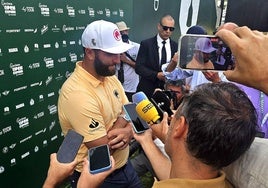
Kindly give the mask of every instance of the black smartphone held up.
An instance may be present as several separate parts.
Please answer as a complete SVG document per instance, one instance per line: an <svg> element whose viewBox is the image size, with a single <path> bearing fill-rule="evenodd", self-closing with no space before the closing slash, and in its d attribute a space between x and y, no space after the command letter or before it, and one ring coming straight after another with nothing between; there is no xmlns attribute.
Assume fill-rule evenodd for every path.
<svg viewBox="0 0 268 188"><path fill-rule="evenodd" d="M167 112L169 116L173 115L173 113L171 109L170 108L171 104L170 100L171 100L165 92L166 91L160 91L158 90L154 92L151 99L152 99L152 101L156 103L156 107L157 106L163 111ZM164 117L159 118L161 119Z"/></svg>
<svg viewBox="0 0 268 188"><path fill-rule="evenodd" d="M109 148L107 144L103 145L97 146L96 147L90 148L88 152L89 168L90 173L94 174L102 172L110 169L112 165L111 166L110 153Z"/></svg>
<svg viewBox="0 0 268 188"><path fill-rule="evenodd" d="M57 153L57 160L62 163L69 163L73 161L76 156L79 149L83 141L83 136L73 130L69 129L67 133Z"/></svg>
<svg viewBox="0 0 268 188"><path fill-rule="evenodd" d="M187 34L181 36L179 40L179 61L178 66L183 69L202 70L222 71L229 70L233 70L235 65L234 58L230 49L220 38L215 36L209 35L197 35Z"/></svg>
<svg viewBox="0 0 268 188"><path fill-rule="evenodd" d="M136 104L134 103L128 103L130 104L125 104L123 107L123 108L125 112L129 118L132 124L132 126L134 130L137 134L143 133L145 130L149 129L149 127L146 121L144 120L137 114L136 109Z"/></svg>

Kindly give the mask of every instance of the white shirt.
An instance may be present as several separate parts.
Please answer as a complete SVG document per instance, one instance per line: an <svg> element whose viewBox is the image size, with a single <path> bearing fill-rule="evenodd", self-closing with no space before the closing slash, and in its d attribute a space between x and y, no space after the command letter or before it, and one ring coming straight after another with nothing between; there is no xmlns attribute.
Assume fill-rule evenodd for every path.
<svg viewBox="0 0 268 188"><path fill-rule="evenodd" d="M163 40L159 35L158 33L157 38L158 51L159 57L159 66L161 63L162 52L163 42L162 44ZM170 43L170 39L165 40L166 43L165 44L167 59L166 57L167 62L166 63L171 61L171 50Z"/></svg>
<svg viewBox="0 0 268 188"><path fill-rule="evenodd" d="M166 78L172 80L176 80L183 79L191 77L190 83L189 83L191 92L197 86L204 83L211 83L211 81L207 80L202 72L203 71L193 70L184 70L178 67L177 67L171 72L166 72L166 69L168 65L168 63L162 65L162 70ZM219 76L222 81L228 81L224 75L223 72L219 72Z"/></svg>
<svg viewBox="0 0 268 188"><path fill-rule="evenodd" d="M140 75L136 74L135 69L126 63L123 63L124 75L124 80L123 87L126 93L127 92L135 93L136 91L137 86L139 82L139 76ZM130 43L133 47L127 51L128 54L135 60L136 60L138 52L140 45L140 44L134 42L129 40L129 45ZM119 70L120 68L120 64L116 64L116 69ZM116 74L117 76L117 71Z"/></svg>

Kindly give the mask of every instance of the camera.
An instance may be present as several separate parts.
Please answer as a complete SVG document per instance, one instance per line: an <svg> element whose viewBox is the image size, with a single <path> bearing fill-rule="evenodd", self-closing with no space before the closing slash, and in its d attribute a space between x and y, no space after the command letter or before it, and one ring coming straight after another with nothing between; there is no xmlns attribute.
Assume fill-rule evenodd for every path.
<svg viewBox="0 0 268 188"><path fill-rule="evenodd" d="M169 100L173 102L174 109L177 109L178 105L179 106L176 94L176 92L170 90L166 90L162 92L169 98Z"/></svg>

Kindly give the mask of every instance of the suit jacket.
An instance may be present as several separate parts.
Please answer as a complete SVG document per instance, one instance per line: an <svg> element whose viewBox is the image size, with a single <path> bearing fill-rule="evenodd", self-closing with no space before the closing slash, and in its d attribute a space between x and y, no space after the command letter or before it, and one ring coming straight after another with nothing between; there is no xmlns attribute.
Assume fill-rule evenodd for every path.
<svg viewBox="0 0 268 188"><path fill-rule="evenodd" d="M137 91L143 91L146 95L147 97L151 98L151 97L153 93L156 88L160 88L163 89L164 83L164 81L160 81L157 77L157 72L163 72L161 71L161 67L159 64L159 58L157 40L157 36L154 36L154 37L144 40L140 43L140 46L137 58L136 63L135 69L136 73L140 75L140 81L137 87ZM178 45L175 41L171 40L170 39L171 54L171 58L176 53L178 49Z"/></svg>

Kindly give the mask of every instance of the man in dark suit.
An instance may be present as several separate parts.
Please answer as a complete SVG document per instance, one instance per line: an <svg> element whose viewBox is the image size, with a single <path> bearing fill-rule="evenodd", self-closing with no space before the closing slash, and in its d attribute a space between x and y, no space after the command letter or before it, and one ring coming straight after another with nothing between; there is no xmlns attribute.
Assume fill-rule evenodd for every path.
<svg viewBox="0 0 268 188"><path fill-rule="evenodd" d="M137 87L137 91L143 91L150 99L156 87L163 89L165 78L164 74L161 70L161 65L168 62L172 61L173 56L177 52L178 48L178 44L174 41L169 38L174 30L175 21L171 15L164 15L160 20L157 26L158 31L157 35L151 38L142 41L141 43L136 62L136 67L135 69L136 73L140 75L140 81Z"/></svg>

